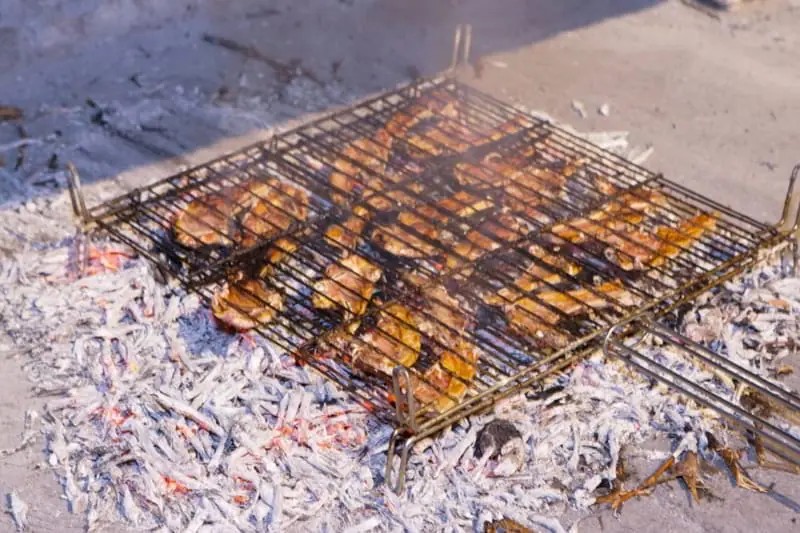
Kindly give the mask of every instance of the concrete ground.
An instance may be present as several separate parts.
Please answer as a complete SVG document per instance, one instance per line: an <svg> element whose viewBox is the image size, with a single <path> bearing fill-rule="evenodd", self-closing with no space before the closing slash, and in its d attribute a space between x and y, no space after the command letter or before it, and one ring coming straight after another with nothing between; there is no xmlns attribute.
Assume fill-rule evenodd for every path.
<svg viewBox="0 0 800 533"><path fill-rule="evenodd" d="M549 2L544 0L317 0L313 1L201 0L162 3L156 0L60 0L32 3L21 0L4 0L0 13L0 104L23 106L29 136L42 137L64 126L54 114L41 109L85 107L86 100L112 102L131 98L134 80L150 87L160 84L234 101L276 91L275 73L262 63L202 42L204 32L236 39L286 62L294 58L324 81L338 80L348 93L366 95L401 82L416 72L430 74L447 66L454 24L468 21L474 25L473 56L481 56L485 67L479 80L468 68L463 78L501 98L546 111L581 130L630 130L636 143L650 143L657 149L648 166L683 184L761 220L777 220L790 171L800 155L800 2L784 0L751 1L740 10L714 18L679 1L611 0ZM582 522L581 531L797 531L800 491L796 477L757 472L758 480L776 483L774 495L759 495L731 489L729 480L719 475L711 483L717 499L696 507L682 490L658 489L654 497L629 503L618 520L605 511ZM41 441L25 452L0 460L0 492L15 488L31 506L32 531L66 531L81 528L81 520L69 515L48 469L39 469ZM82 169L84 182L100 184L124 172L123 186L165 176L181 161L158 157L118 140L89 136L69 157ZM158 126L170 136L143 131L149 142L190 161L200 161L211 154L264 132L252 127L213 127L192 118L190 109L181 114L165 117ZM26 408L39 402L31 394L16 359L0 359L0 449L16 444ZM275 123L301 118L307 111L280 93L271 108ZM56 239L69 229L63 201L51 234L45 231L38 239ZM21 223L17 213L1 211L7 198L0 197L0 224ZM16 140L17 131L0 124L0 145ZM573 99L583 102L590 116L582 120L571 107ZM13 528L8 516L0 516L0 532ZM610 104L610 117L603 117L595 110L604 103ZM8 239L0 245L13 250L17 244ZM656 465L640 465L643 472Z"/></svg>

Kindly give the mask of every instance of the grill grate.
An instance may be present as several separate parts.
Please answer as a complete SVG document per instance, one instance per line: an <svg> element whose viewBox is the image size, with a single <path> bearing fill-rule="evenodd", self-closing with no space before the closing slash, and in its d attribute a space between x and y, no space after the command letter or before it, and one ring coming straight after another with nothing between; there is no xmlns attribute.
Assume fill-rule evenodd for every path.
<svg viewBox="0 0 800 533"><path fill-rule="evenodd" d="M595 348L606 331L644 311L658 316L754 263L759 251L783 241L787 234L731 210L591 144L551 124L526 115L452 79L422 80L280 135L270 141L173 176L91 209L89 216L97 226L130 245L204 297L221 321L244 329L251 328L343 386L416 439L435 432L568 365Z"/></svg>

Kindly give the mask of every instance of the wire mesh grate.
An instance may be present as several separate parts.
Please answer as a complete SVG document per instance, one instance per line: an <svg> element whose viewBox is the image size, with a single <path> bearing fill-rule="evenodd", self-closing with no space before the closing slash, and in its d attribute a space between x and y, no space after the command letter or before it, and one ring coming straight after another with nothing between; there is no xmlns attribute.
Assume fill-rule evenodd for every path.
<svg viewBox="0 0 800 533"><path fill-rule="evenodd" d="M778 231L687 190L547 122L532 117L454 80L423 80L330 115L258 145L166 179L94 208L90 214L99 226L140 251L205 298L221 323L236 329L254 329L282 349L297 356L368 403L377 413L417 432L444 426L574 360L614 325L643 310L659 314L753 262L757 251L781 239Z"/></svg>

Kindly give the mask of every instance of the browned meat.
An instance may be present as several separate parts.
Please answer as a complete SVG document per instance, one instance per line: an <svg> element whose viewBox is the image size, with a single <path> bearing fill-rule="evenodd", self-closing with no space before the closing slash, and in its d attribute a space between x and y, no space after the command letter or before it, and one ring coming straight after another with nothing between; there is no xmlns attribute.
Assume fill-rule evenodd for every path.
<svg viewBox="0 0 800 533"><path fill-rule="evenodd" d="M192 248L196 248L208 245L231 245L234 235L234 218L243 206L237 202L241 190L235 189L229 189L193 200L178 216L175 222L174 229L175 238L181 245Z"/></svg>
<svg viewBox="0 0 800 533"><path fill-rule="evenodd" d="M361 239L361 235L369 219L370 213L362 207L358 206L353 210L353 214L340 224L333 224L326 230L325 239L329 244L351 251L358 247Z"/></svg>
<svg viewBox="0 0 800 533"><path fill-rule="evenodd" d="M487 253L497 249L505 242L511 242L521 238L528 232L511 214L501 213L495 217L482 223L474 230L468 232L465 240L458 242L452 248L455 253L447 256L447 264L448 268L454 268L466 261L475 261Z"/></svg>
<svg viewBox="0 0 800 533"><path fill-rule="evenodd" d="M217 320L239 331L249 330L259 325L263 325L273 320L283 309L283 296L276 290L269 287L262 281L253 279L234 282L227 282L214 292L211 305L213 314Z"/></svg>
<svg viewBox="0 0 800 533"><path fill-rule="evenodd" d="M455 406L467 392L467 385L462 381L454 377L437 362L424 373L424 381L418 378L414 380L413 395L423 409L433 410L434 412L443 413Z"/></svg>
<svg viewBox="0 0 800 533"><path fill-rule="evenodd" d="M468 217L492 207L493 203L489 199L477 197L465 191L461 191L451 197L438 202L438 207L443 210L447 211L458 217Z"/></svg>
<svg viewBox="0 0 800 533"><path fill-rule="evenodd" d="M348 203L348 196L363 189L382 189L381 177L383 174L391 152L392 142L392 137L385 128L377 131L374 138L362 137L355 140L342 151L343 156L334 162L334 169L329 176L329 183L339 192L332 195L333 200L338 203L344 205Z"/></svg>
<svg viewBox="0 0 800 533"><path fill-rule="evenodd" d="M314 293L312 297L312 305L319 309L343 309L345 321L360 316L365 312L374 290L375 283L379 280L382 273L381 269L356 254L350 254L338 263L331 264L326 268L325 277L314 284Z"/></svg>
<svg viewBox="0 0 800 533"><path fill-rule="evenodd" d="M429 240L435 241L439 235L439 229L435 226L413 212L403 212L398 215L397 224L377 227L373 232L372 237L375 242L388 252L402 257L419 258L434 255L437 251L437 247L407 230L405 226L412 229Z"/></svg>
<svg viewBox="0 0 800 533"><path fill-rule="evenodd" d="M252 246L263 240L268 240L286 231L295 224L303 221L308 217L309 198L306 192L288 183L277 180L272 180L267 184L259 184L249 189L252 194L253 207L243 215L241 226L241 236L240 243L246 247Z"/></svg>
<svg viewBox="0 0 800 533"><path fill-rule="evenodd" d="M547 266L536 263L532 263L514 282L514 287L504 287L496 293L485 295L483 299L488 305L502 305L514 301L525 293L529 293L548 284L553 285L562 281L564 275L571 276L577 275L581 271L581 267L560 256L551 253L539 246L533 245L528 248L532 255L542 260Z"/></svg>
<svg viewBox="0 0 800 533"><path fill-rule="evenodd" d="M577 289L564 292L552 290L539 292L536 296L542 302L567 315L575 315L586 311L590 308L599 309L615 304L625 307L635 306L637 300L618 280L601 284L593 288L594 292L584 288Z"/></svg>
<svg viewBox="0 0 800 533"><path fill-rule="evenodd" d="M280 238L268 248L265 259L266 263L261 269L259 275L262 279L272 276L276 265L284 260L298 249L300 244L296 239L290 238Z"/></svg>
<svg viewBox="0 0 800 533"><path fill-rule="evenodd" d="M354 364L369 371L391 376L394 368L398 365L408 367L412 366L417 360L421 346L421 336L416 329L413 315L410 310L399 304L392 304L384 310L379 312L376 327L359 336L359 339L354 342L353 357Z"/></svg>

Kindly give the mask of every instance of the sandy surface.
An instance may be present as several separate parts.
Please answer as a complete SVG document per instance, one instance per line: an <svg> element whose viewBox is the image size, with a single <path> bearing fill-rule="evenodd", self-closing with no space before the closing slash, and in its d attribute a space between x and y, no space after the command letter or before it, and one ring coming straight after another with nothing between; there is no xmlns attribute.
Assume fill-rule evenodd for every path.
<svg viewBox="0 0 800 533"><path fill-rule="evenodd" d="M27 135L41 139L58 129L73 140L67 148L53 143L60 160L74 160L89 187L127 186L165 176L184 161L200 161L219 150L265 135L264 128L302 117L311 109L280 85L268 66L201 42L204 31L238 39L283 60L302 57L302 65L333 86L331 94L365 95L405 80L412 72L433 73L447 65L455 22L473 22L475 29L474 56L483 56L486 67L480 80L465 72L465 79L500 97L547 111L582 130L630 130L638 144L652 143L657 150L648 165L669 177L762 220L777 220L791 167L800 160L800 4L796 1L764 1L717 20L674 1L559 1L341 0L280 2L198 0L164 7L161 2L117 0L112 11L97 8L104 2L61 0L48 1L49 9L35 9L21 0L8 0L0 17L0 102L25 108ZM723 475L712 480L713 493L725 500L694 506L682 489L659 488L653 498L629 503L618 520L605 511L582 522L581 531L797 531L800 491L796 478L759 472L758 480L777 483L775 495L756 495L733 489ZM189 105L156 116L159 133L139 132L143 139L180 159L163 158L106 134L74 125L91 114L86 98L102 103L133 102L159 87L207 100L215 94L228 105L259 110L259 120L221 121L209 111ZM81 518L70 516L48 469L38 469L43 442L0 462L0 493L15 488L30 505L33 531L68 531L81 527ZM0 449L17 443L25 409L39 404L26 384L17 359L0 359ZM64 193L57 189L40 209L47 209L52 223L34 236L39 240L57 239L72 233ZM1 198L0 226L19 225L22 234L25 216L9 193ZM31 160L19 171L0 174L0 194L12 179L31 179L41 161ZM7 231L0 236L0 250L21 247L20 234ZM17 140L16 128L0 124L0 145ZM590 116L581 120L571 108L572 100L582 101ZM608 102L611 116L600 117L597 107ZM8 516L2 515L0 531L13 528ZM0 155L13 162L13 150ZM644 473L656 465L637 465ZM137 118L148 121L146 107Z"/></svg>

